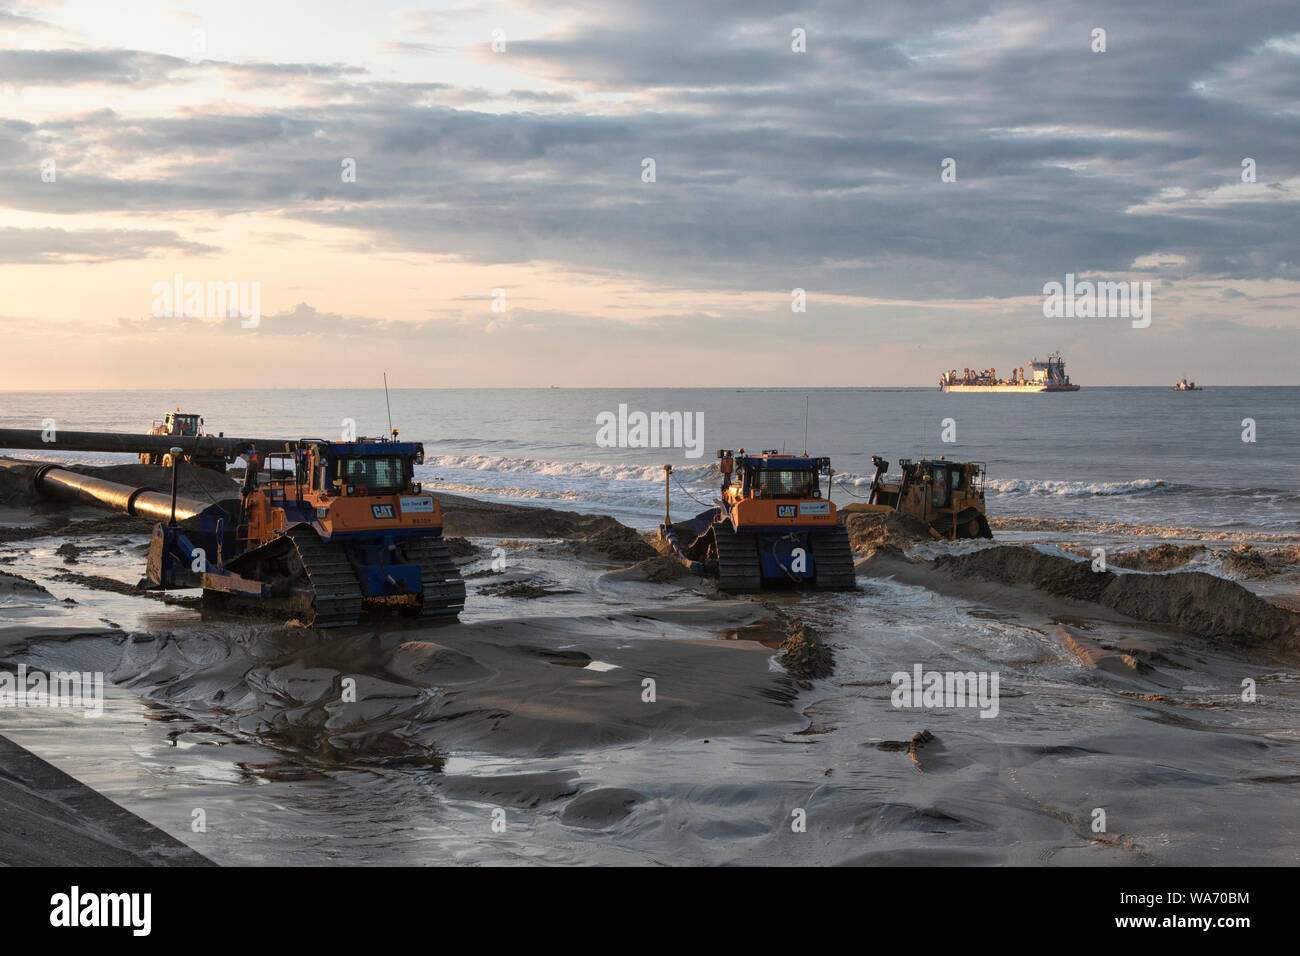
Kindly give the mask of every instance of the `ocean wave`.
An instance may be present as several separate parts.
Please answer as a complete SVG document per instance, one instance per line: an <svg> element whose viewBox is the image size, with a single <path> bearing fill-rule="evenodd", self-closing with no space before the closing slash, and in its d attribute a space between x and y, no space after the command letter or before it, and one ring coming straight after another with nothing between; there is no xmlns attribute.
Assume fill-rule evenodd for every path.
<svg viewBox="0 0 1300 956"><path fill-rule="evenodd" d="M611 464L583 460L563 461L485 454L435 455L426 456L424 471L480 472L533 477L545 479L604 480L609 481L663 483L663 465ZM1126 481L1079 481L1000 478L987 480L986 487L990 492L1001 495L1028 495L1064 498L1117 496L1172 489L1172 485L1160 479L1143 478ZM716 464L710 462L697 465L678 465L674 467L674 478L683 485L696 485L716 482L719 473ZM849 473L836 474L834 484L857 488L869 487L874 476Z"/></svg>
<svg viewBox="0 0 1300 956"><path fill-rule="evenodd" d="M1195 487L1186 490L1188 495L1221 499L1231 497L1267 501L1284 504L1300 502L1300 494L1292 491L1270 487L1221 488L1214 487Z"/></svg>
<svg viewBox="0 0 1300 956"><path fill-rule="evenodd" d="M1146 478L1115 482L1099 481L1039 480L1033 479L1001 478L986 480L985 487L989 492L1008 495L1014 494L1065 497L1111 496L1134 494L1156 490L1171 490L1174 486L1162 480ZM875 476L843 473L835 475L835 484L857 488L869 487ZM898 482L899 475L888 475L885 480L889 482Z"/></svg>
<svg viewBox="0 0 1300 956"><path fill-rule="evenodd" d="M588 461L552 461L489 455L432 455L425 458L425 469L444 469L536 475L547 477L662 482L664 474L662 465L611 465ZM709 464L696 466L674 466L674 475L682 482L698 481L717 474L716 465Z"/></svg>
<svg viewBox="0 0 1300 956"><path fill-rule="evenodd" d="M505 450L516 449L526 449L531 450L572 448L571 444L559 442L530 441L500 438L455 437L426 440L422 442L427 450L440 446L450 448L489 448Z"/></svg>
<svg viewBox="0 0 1300 956"><path fill-rule="evenodd" d="M1043 495L1061 497L1115 496L1144 493L1156 490L1169 490L1172 486L1162 480L1144 478L1127 481L1108 482L1104 481L1030 480L1022 479L989 479L986 483L987 490L1000 494L1014 494Z"/></svg>
<svg viewBox="0 0 1300 956"><path fill-rule="evenodd" d="M519 488L504 486L478 485L436 481L425 483L425 490L436 493L440 491L537 500L547 500L577 502L590 500L592 496L577 491Z"/></svg>

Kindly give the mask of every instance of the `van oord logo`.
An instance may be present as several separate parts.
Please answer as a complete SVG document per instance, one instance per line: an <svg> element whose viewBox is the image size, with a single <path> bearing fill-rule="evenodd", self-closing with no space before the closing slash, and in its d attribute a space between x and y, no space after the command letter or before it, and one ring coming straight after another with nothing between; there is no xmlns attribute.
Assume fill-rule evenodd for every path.
<svg viewBox="0 0 1300 956"><path fill-rule="evenodd" d="M390 519L395 518L394 506L390 504L376 504L372 506L372 514L375 519Z"/></svg>

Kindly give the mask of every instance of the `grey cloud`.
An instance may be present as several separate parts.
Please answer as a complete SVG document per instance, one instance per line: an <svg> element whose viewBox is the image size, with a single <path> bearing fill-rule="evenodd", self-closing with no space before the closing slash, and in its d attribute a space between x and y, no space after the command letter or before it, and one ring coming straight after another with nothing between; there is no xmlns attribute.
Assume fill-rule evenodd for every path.
<svg viewBox="0 0 1300 956"><path fill-rule="evenodd" d="M41 29L53 29L52 25L34 15L35 11L20 3L0 2L0 30Z"/></svg>
<svg viewBox="0 0 1300 956"><path fill-rule="evenodd" d="M11 50L0 50L0 83L20 88L34 86L56 86L91 83L118 85L153 86L168 82L175 73L191 66L187 61L166 55L126 50Z"/></svg>
<svg viewBox="0 0 1300 956"><path fill-rule="evenodd" d="M184 239L173 231L155 230L136 230L33 228L0 227L0 264L44 264L89 263L148 258L161 254L203 255L218 251L215 247Z"/></svg>
<svg viewBox="0 0 1300 956"><path fill-rule="evenodd" d="M379 82L346 64L154 64L164 74L183 65L272 85L284 79L315 83L324 101L243 115L122 116L107 111L27 126L0 124L0 163L10 179L7 204L47 212L208 210L216 214L272 209L288 219L366 230L377 250L439 253L481 262L556 261L576 270L607 271L706 289L787 289L898 297L1030 295L1065 272L1125 272L1138 257L1174 252L1185 262L1154 274L1188 278L1294 278L1300 252L1296 199L1279 184L1300 175L1293 84L1300 58L1272 41L1300 30L1293 4L1260 0L1230 10L1211 3L1096 4L1083 11L1060 0L1039 5L946 3L873 7L847 3L671 3L530 3L526 9L570 26L509 44L510 64L559 83L557 92L511 91L526 113L469 108L500 95L476 88ZM1254 156L1273 202L1196 204L1161 198L1172 187L1194 195L1239 181L1241 156ZM118 175L112 159L176 159L157 182L134 181ZM55 189L39 182L35 166L48 153L69 170ZM619 91L622 108L582 109L585 90ZM436 42L443 23L418 20L401 42ZM1089 31L1100 22L1108 27L1108 53L1089 52ZM338 163L345 155L358 161L358 182L341 183ZM808 53L789 52L789 30L808 29ZM939 161L957 159L958 182L939 182ZM640 182L642 157L656 159L658 183ZM134 76L129 59L113 75Z"/></svg>

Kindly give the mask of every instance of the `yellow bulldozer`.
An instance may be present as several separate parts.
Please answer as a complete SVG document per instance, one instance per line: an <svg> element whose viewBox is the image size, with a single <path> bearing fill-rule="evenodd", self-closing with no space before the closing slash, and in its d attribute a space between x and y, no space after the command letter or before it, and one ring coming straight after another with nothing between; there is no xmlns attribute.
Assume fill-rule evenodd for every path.
<svg viewBox="0 0 1300 956"><path fill-rule="evenodd" d="M838 509L841 516L856 513L903 513L925 521L936 538L991 538L992 534L985 514L984 463L948 461L944 458L916 461L899 459L901 478L895 482L884 481L890 462L875 455L871 461L876 468L867 502L848 505Z"/></svg>

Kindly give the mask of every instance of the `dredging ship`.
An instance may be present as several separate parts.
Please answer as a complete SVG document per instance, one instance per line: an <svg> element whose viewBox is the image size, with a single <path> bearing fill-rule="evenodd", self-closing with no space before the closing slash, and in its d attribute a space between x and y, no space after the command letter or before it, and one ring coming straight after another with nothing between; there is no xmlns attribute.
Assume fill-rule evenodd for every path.
<svg viewBox="0 0 1300 956"><path fill-rule="evenodd" d="M1025 367L1014 369L1010 378L998 379L995 369L977 370L967 368L959 371L953 369L941 375L939 385L942 392L977 392L981 393L1000 392L1022 393L1035 392L1071 392L1080 390L1080 385L1072 384L1065 370L1065 364L1059 352L1052 352L1045 361L1032 360L1029 367L1032 373L1027 378Z"/></svg>

